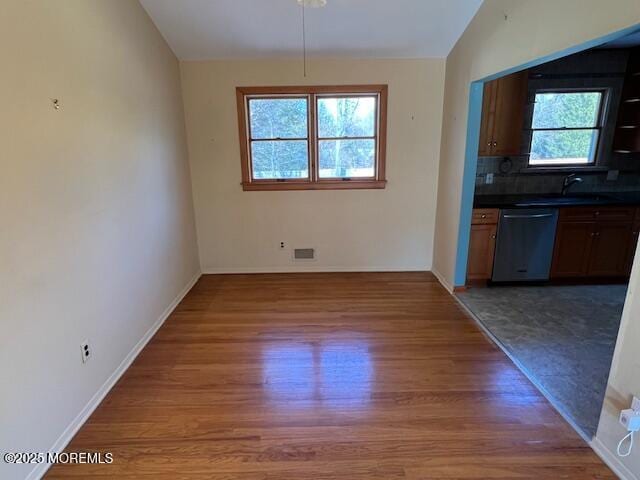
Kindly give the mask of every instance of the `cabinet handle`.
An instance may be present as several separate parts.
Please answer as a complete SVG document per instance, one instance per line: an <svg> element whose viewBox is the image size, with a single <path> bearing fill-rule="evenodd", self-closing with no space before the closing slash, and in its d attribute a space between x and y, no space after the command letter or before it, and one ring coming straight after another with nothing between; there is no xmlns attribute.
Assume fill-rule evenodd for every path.
<svg viewBox="0 0 640 480"><path fill-rule="evenodd" d="M487 146L491 146L492 144L492 143L490 140L488 143L487 141Z"/></svg>
<svg viewBox="0 0 640 480"><path fill-rule="evenodd" d="M490 238L492 239L496 239L496 234L492 234Z"/></svg>
<svg viewBox="0 0 640 480"><path fill-rule="evenodd" d="M596 216L597 216L601 213L599 211L595 211L594 214Z"/></svg>
<svg viewBox="0 0 640 480"><path fill-rule="evenodd" d="M494 148L495 147L497 146L497 142L495 140L493 143Z"/></svg>
<svg viewBox="0 0 640 480"><path fill-rule="evenodd" d="M481 214L481 218L484 219L488 216L485 214Z"/></svg>

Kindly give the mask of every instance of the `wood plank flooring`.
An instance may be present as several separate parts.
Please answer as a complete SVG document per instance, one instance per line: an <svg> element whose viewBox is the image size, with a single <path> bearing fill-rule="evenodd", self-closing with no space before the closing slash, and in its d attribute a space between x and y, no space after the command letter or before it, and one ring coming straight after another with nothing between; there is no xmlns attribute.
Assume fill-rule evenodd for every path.
<svg viewBox="0 0 640 480"><path fill-rule="evenodd" d="M105 478L253 480L476 479L605 479L616 478L499 349L492 345L430 273L347 273L337 274L208 275L202 277L72 441L66 451L113 452L112 465L54 465L47 478Z"/></svg>

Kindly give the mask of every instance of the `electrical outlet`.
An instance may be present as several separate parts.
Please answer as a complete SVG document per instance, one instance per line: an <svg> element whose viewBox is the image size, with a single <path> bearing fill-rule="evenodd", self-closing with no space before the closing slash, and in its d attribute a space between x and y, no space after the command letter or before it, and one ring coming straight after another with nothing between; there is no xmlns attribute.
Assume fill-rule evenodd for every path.
<svg viewBox="0 0 640 480"><path fill-rule="evenodd" d="M494 180L494 174L492 173L487 173L485 177L485 183L488 184L493 184Z"/></svg>
<svg viewBox="0 0 640 480"><path fill-rule="evenodd" d="M89 341L86 341L81 344L81 353L82 363L86 363L91 357L92 351L88 342Z"/></svg>
<svg viewBox="0 0 640 480"><path fill-rule="evenodd" d="M283 242L280 242L280 249L285 249L285 242L281 241Z"/></svg>
<svg viewBox="0 0 640 480"><path fill-rule="evenodd" d="M640 411L635 411L630 409L626 409L621 411L619 420L621 425L625 427L629 432L635 432L640 431Z"/></svg>

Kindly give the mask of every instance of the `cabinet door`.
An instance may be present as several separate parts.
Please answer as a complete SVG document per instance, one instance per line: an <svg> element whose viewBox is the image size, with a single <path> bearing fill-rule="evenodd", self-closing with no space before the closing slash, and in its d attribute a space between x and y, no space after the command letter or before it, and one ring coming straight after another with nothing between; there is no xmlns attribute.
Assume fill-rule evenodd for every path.
<svg viewBox="0 0 640 480"><path fill-rule="evenodd" d="M589 276L623 276L626 274L630 241L632 234L632 224L629 222L598 222L594 231L593 244L591 251L588 273Z"/></svg>
<svg viewBox="0 0 640 480"><path fill-rule="evenodd" d="M474 208L472 212L472 217L471 224L497 224L499 217L499 209L485 208Z"/></svg>
<svg viewBox="0 0 640 480"><path fill-rule="evenodd" d="M637 246L640 230L640 221L636 221L633 225L632 230L629 247L627 254L627 258L625 270L625 275L630 275Z"/></svg>
<svg viewBox="0 0 640 480"><path fill-rule="evenodd" d="M478 156L490 156L492 151L493 133L495 119L496 99L498 81L495 80L490 82L485 83L483 93L483 99L481 125L480 134L479 149Z"/></svg>
<svg viewBox="0 0 640 480"><path fill-rule="evenodd" d="M492 155L498 156L519 155L523 130L523 118L527 92L527 71L523 71L498 79L495 113L495 119L493 132Z"/></svg>
<svg viewBox="0 0 640 480"><path fill-rule="evenodd" d="M467 278L470 280L477 280L490 279L492 274L497 225L481 224L471 225L471 230L468 262L467 271Z"/></svg>
<svg viewBox="0 0 640 480"><path fill-rule="evenodd" d="M552 278L565 277L577 277L584 276L588 273L590 255L595 229L595 222L564 222L560 221L558 225L556 236L551 274Z"/></svg>

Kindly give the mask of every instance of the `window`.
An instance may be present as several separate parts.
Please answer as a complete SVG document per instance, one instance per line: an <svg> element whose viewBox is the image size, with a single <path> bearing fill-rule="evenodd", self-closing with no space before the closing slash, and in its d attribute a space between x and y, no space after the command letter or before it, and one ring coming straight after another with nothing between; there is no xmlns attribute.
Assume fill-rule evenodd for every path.
<svg viewBox="0 0 640 480"><path fill-rule="evenodd" d="M536 93L532 121L531 144L529 162L530 166L590 165L594 163L601 129L600 122L604 91L549 91Z"/></svg>
<svg viewBox="0 0 640 480"><path fill-rule="evenodd" d="M277 87L237 88L237 97L243 184L244 190L275 190L385 188L386 107L387 85L366 86L314 87Z"/></svg>

